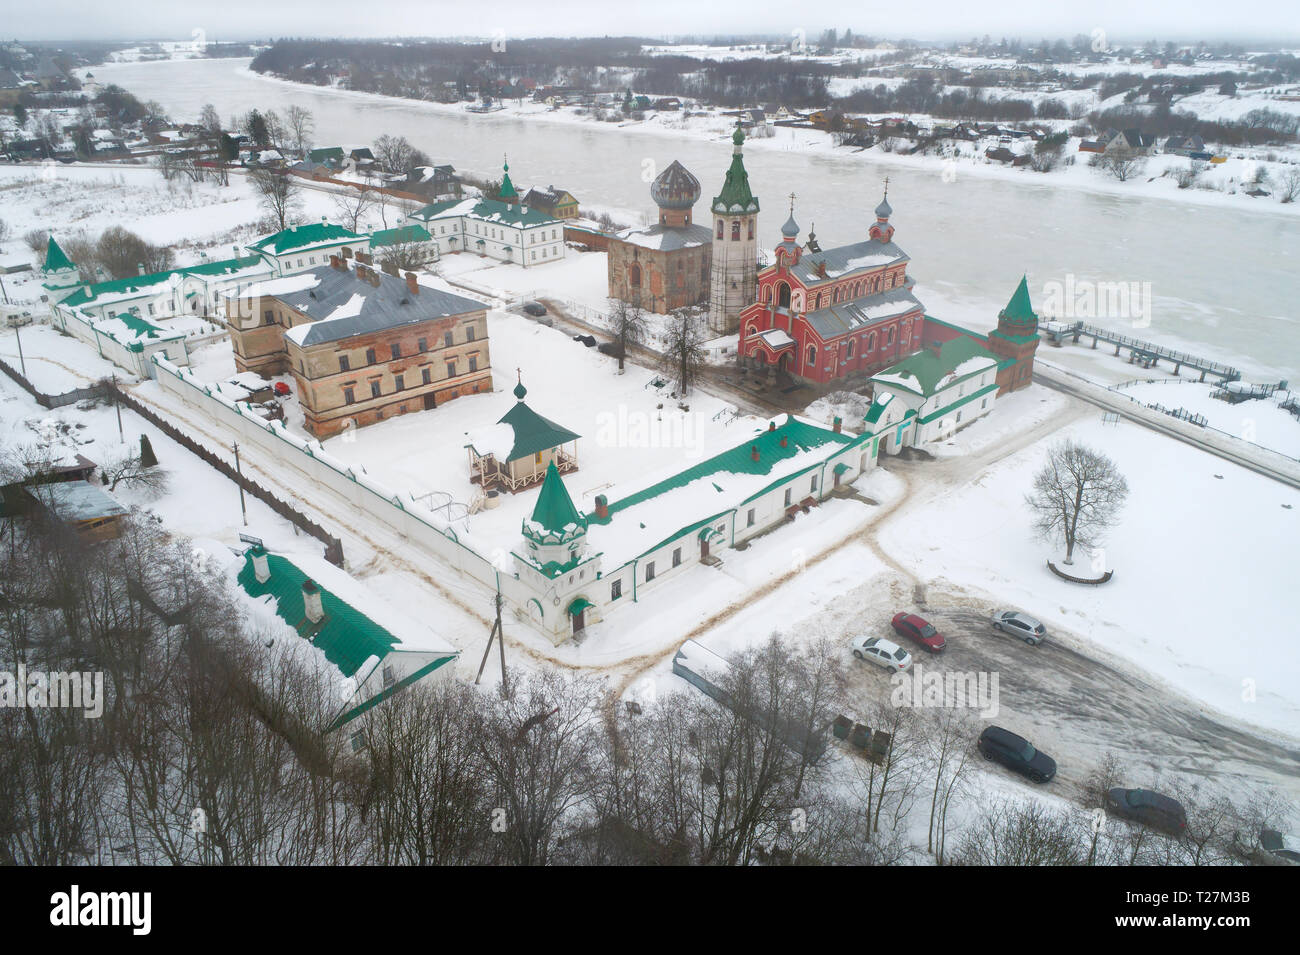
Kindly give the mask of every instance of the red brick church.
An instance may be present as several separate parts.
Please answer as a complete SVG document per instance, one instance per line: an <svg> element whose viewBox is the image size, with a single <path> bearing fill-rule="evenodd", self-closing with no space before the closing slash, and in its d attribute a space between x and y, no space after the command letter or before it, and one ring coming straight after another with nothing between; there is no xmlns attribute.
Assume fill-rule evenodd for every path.
<svg viewBox="0 0 1300 955"><path fill-rule="evenodd" d="M888 369L910 355L960 336L972 337L1000 359L997 376L1000 394L1029 385L1038 341L1037 324L1024 277L999 319L997 329L985 335L929 317L914 292L914 280L906 274L909 257L893 240L892 209L886 197L879 203L865 241L822 250L812 231L802 247L798 241L799 228L792 213L782 229L783 240L775 250L774 263L757 274L757 300L740 312L739 362L753 369L775 371L779 376L822 386L847 377L865 377Z"/></svg>

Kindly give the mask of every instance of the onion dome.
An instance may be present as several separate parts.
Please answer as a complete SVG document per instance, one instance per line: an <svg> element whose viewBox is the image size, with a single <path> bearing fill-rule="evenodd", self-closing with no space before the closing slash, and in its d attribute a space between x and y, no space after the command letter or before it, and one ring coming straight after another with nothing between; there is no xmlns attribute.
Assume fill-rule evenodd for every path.
<svg viewBox="0 0 1300 955"><path fill-rule="evenodd" d="M792 239L798 235L799 231L799 227L795 221L792 213L785 223L781 228L781 232L784 237Z"/></svg>
<svg viewBox="0 0 1300 955"><path fill-rule="evenodd" d="M892 208L886 199L882 199L882 202L875 208L875 215L881 219L887 219L892 213Z"/></svg>
<svg viewBox="0 0 1300 955"><path fill-rule="evenodd" d="M659 208L671 210L689 210L694 206L701 194L701 185L697 178L692 174L678 161L674 160L651 184L650 192L653 200Z"/></svg>

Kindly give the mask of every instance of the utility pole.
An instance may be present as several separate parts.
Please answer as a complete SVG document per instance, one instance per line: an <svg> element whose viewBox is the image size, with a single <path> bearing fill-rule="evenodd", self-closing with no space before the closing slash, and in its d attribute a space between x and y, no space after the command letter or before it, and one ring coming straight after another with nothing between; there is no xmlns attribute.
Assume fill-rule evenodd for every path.
<svg viewBox="0 0 1300 955"><path fill-rule="evenodd" d="M497 641L499 650L501 674L502 696L506 696L508 689L507 678L504 654L504 640L501 614L503 602L498 580L497 591L495 595L495 619L475 681L475 685L478 685L487 661L494 639Z"/></svg>
<svg viewBox="0 0 1300 955"><path fill-rule="evenodd" d="M116 413L120 442L125 443L123 427L118 396L118 390L115 373L114 371L111 375L114 405Z"/></svg>
<svg viewBox="0 0 1300 955"><path fill-rule="evenodd" d="M237 441L233 445L237 475L240 479L236 481L239 488L241 510L244 526L248 526L245 497L242 482L242 471L240 466L239 451Z"/></svg>
<svg viewBox="0 0 1300 955"><path fill-rule="evenodd" d="M14 325L15 333L20 360L21 372L24 378L26 378L25 360L21 344L20 325Z"/></svg>

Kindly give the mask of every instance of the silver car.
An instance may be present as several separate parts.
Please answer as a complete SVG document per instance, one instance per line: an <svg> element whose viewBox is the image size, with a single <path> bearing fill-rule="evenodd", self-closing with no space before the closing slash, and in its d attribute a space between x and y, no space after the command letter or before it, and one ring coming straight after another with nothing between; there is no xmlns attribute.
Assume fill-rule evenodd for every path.
<svg viewBox="0 0 1300 955"><path fill-rule="evenodd" d="M912 659L910 653L891 641L880 637L869 637L864 635L856 638L850 643L854 657L861 660L866 660L884 668L896 671L906 671L911 667Z"/></svg>
<svg viewBox="0 0 1300 955"><path fill-rule="evenodd" d="M993 629L1001 632L1005 632L1024 640L1029 645L1038 645L1046 638L1046 630L1044 625L1035 619L1019 611L1010 610L996 612L992 618Z"/></svg>

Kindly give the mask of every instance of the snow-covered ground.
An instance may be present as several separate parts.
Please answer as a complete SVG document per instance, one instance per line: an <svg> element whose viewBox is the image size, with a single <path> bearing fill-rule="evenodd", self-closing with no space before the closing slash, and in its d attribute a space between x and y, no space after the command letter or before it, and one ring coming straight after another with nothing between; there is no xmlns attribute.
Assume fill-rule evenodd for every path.
<svg viewBox="0 0 1300 955"><path fill-rule="evenodd" d="M1099 413L1009 457L957 491L939 496L885 527L881 546L931 580L944 579L1026 611L1046 622L1078 631L1103 650L1133 663L1230 716L1273 729L1294 733L1300 721L1300 656L1290 651L1300 513L1300 492L1133 424L1102 425ZM1115 571L1111 582L1095 588L1067 583L1050 574L1044 563L1053 549L1035 537L1024 497L1050 443L1068 436L1109 454L1128 481L1131 492L1120 522L1102 546L1104 566ZM1093 555L1082 553L1075 560L1090 568Z"/></svg>
<svg viewBox="0 0 1300 955"><path fill-rule="evenodd" d="M1254 399L1235 404L1211 396L1218 386L1209 382L1201 383L1194 380L1169 378L1147 382L1139 382L1117 389L1120 393L1148 405L1158 405L1170 410L1185 409L1193 414L1206 416L1209 426L1255 444L1267 447L1291 458L1300 459L1300 419L1279 407L1280 402L1290 396L1291 392L1279 392L1270 397Z"/></svg>

